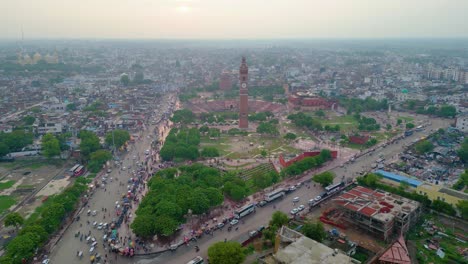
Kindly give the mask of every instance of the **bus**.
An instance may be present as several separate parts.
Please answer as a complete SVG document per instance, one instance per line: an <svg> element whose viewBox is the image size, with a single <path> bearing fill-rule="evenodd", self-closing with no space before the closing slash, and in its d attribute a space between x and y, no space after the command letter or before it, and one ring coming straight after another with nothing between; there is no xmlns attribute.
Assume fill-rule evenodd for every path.
<svg viewBox="0 0 468 264"><path fill-rule="evenodd" d="M326 187L325 188L327 194L329 195L338 191L339 191L344 184L345 183L341 182L339 183L330 185Z"/></svg>
<svg viewBox="0 0 468 264"><path fill-rule="evenodd" d="M235 211L234 214L236 219L239 219L255 211L255 205L251 203Z"/></svg>
<svg viewBox="0 0 468 264"><path fill-rule="evenodd" d="M202 264L204 263L204 259L200 256L198 256L194 258L187 263L188 264Z"/></svg>
<svg viewBox="0 0 468 264"><path fill-rule="evenodd" d="M72 167L69 171L70 174L74 175L74 171L80 166L80 164L76 164L76 165Z"/></svg>
<svg viewBox="0 0 468 264"><path fill-rule="evenodd" d="M285 193L285 190L282 188L275 190L265 195L264 201L270 202L278 198L283 197L284 197Z"/></svg>
<svg viewBox="0 0 468 264"><path fill-rule="evenodd" d="M81 165L73 172L74 174L74 176L80 176L84 174L85 170L85 169L83 165Z"/></svg>

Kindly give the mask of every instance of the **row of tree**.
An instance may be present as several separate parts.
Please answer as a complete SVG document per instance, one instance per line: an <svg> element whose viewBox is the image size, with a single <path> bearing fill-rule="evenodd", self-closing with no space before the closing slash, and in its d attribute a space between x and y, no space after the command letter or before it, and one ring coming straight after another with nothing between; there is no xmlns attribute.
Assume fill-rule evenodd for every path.
<svg viewBox="0 0 468 264"><path fill-rule="evenodd" d="M58 229L66 216L75 210L78 201L87 188L86 178L78 178L72 186L66 189L60 194L49 197L47 201L33 213L15 238L9 242L5 249L5 253L0 259L0 263L5 264L19 264L29 262L37 251ZM4 224L19 226L23 223L23 219L19 216L14 214L7 217L8 221Z"/></svg>
<svg viewBox="0 0 468 264"><path fill-rule="evenodd" d="M361 131L376 131L380 129L380 126L374 118L368 118L364 116L358 114L353 115L358 122L358 129Z"/></svg>
<svg viewBox="0 0 468 264"><path fill-rule="evenodd" d="M308 170L322 166L324 163L332 159L331 153L330 150L324 149L322 149L319 155L312 157L307 157L303 159L300 161L294 163L288 167L281 171L281 174L286 177L299 175Z"/></svg>

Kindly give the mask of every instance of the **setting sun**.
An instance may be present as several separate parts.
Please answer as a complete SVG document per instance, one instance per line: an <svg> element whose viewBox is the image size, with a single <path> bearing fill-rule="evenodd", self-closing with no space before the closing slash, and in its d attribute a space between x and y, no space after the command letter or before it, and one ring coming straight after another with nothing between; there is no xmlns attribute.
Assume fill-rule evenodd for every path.
<svg viewBox="0 0 468 264"><path fill-rule="evenodd" d="M186 13L190 12L191 8L188 6L182 5L184 6L181 6L177 7L177 11L181 13Z"/></svg>

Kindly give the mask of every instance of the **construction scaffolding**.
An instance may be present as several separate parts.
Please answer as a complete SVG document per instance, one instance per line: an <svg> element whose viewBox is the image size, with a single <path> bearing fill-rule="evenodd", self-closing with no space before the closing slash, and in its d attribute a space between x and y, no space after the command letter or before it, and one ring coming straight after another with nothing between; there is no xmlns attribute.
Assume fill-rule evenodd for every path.
<svg viewBox="0 0 468 264"><path fill-rule="evenodd" d="M337 206L337 208L343 212L341 219L351 224L359 227L379 238L387 241L395 234L400 234L406 232L417 220L421 213L421 207L419 202L386 192L378 190L374 190L359 186L349 191L345 192L333 200Z"/></svg>

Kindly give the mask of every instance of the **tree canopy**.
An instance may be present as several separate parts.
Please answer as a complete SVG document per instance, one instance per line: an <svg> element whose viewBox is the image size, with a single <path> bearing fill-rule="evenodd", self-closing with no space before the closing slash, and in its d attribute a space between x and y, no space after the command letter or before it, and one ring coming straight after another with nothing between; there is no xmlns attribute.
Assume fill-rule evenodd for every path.
<svg viewBox="0 0 468 264"><path fill-rule="evenodd" d="M100 149L90 154L90 161L88 165L88 169L92 172L95 173L99 172L107 161L112 159L112 154L108 151Z"/></svg>
<svg viewBox="0 0 468 264"><path fill-rule="evenodd" d="M319 155L312 157L307 157L300 161L294 163L281 171L281 174L285 176L293 176L298 175L310 169L319 167L323 165L323 164L328 161L332 159L330 150L324 149L322 149Z"/></svg>
<svg viewBox="0 0 468 264"><path fill-rule="evenodd" d="M415 149L418 154L424 154L433 150L434 148L434 146L430 141L426 140L421 140L415 144Z"/></svg>
<svg viewBox="0 0 468 264"><path fill-rule="evenodd" d="M321 242L326 238L327 234L322 223L320 221L314 222L316 223L308 222L304 223L303 228L302 226L302 231L305 236L314 240L318 242Z"/></svg>
<svg viewBox="0 0 468 264"><path fill-rule="evenodd" d="M4 222L5 226L14 226L16 229L24 223L24 219L20 214L16 212L11 212L13 213L10 213L5 217Z"/></svg>
<svg viewBox="0 0 468 264"><path fill-rule="evenodd" d="M280 211L275 211L277 212L274 212L271 219L269 223L269 226L279 228L284 225L288 223L289 221L288 215Z"/></svg>
<svg viewBox="0 0 468 264"><path fill-rule="evenodd" d="M160 151L161 158L165 161L169 161L176 160L176 161L193 160L197 159L199 157L198 146L200 142L200 135L199 131L195 128L180 128L182 129L173 128L168 135L164 144Z"/></svg>
<svg viewBox="0 0 468 264"><path fill-rule="evenodd" d="M8 133L0 132L0 145L2 150L0 152L0 156L2 153L5 155L11 152L19 151L28 145L33 143L33 138L34 138L33 134L29 132L25 132L24 130L15 130L10 133Z"/></svg>
<svg viewBox="0 0 468 264"><path fill-rule="evenodd" d="M324 187L325 187L333 183L333 180L335 176L333 172L329 171L314 175L312 179L316 182L320 184Z"/></svg>
<svg viewBox="0 0 468 264"><path fill-rule="evenodd" d="M49 133L45 134L42 138L42 152L45 157L50 158L60 155L60 147L59 140L53 135Z"/></svg>
<svg viewBox="0 0 468 264"><path fill-rule="evenodd" d="M174 111L172 118L171 116L171 121L175 123L189 124L195 121L195 116L192 111L191 111L187 109L180 109L182 110L178 110Z"/></svg>
<svg viewBox="0 0 468 264"><path fill-rule="evenodd" d="M457 152L458 155L461 161L466 164L467 162L468 164L468 138L465 138L460 148Z"/></svg>
<svg viewBox="0 0 468 264"><path fill-rule="evenodd" d="M292 123L299 127L303 127L307 128L311 130L321 130L323 129L322 125L319 121L314 119L310 116L303 113L303 112L299 112L295 114L290 114L287 118L292 121Z"/></svg>
<svg viewBox="0 0 468 264"><path fill-rule="evenodd" d="M108 146L114 146L114 142L115 144L116 149L117 149L123 146L126 142L130 140L130 135L128 131L119 129L116 129L106 134L105 141Z"/></svg>
<svg viewBox="0 0 468 264"><path fill-rule="evenodd" d="M100 142L98 136L94 133L90 131L85 130L81 130L78 136L81 140L80 147L80 152L83 159L88 160L90 156L91 153L96 151L101 148Z"/></svg>
<svg viewBox="0 0 468 264"><path fill-rule="evenodd" d="M210 207L220 205L223 201L223 197L221 187L225 181L218 170L213 168L204 166L200 164L194 164L190 166L183 166L161 170L152 177L148 184L149 188L149 192L143 199L136 212L136 217L131 226L135 234L144 237L150 237L154 235L161 235L168 236L174 233L178 226L184 222L184 218L188 216L189 210L194 215L199 215L208 211ZM173 177L178 173L178 177ZM155 223L151 225L147 222ZM149 222L148 219L154 219Z"/></svg>
<svg viewBox="0 0 468 264"><path fill-rule="evenodd" d="M261 122L257 127L256 131L257 133L273 135L279 135L279 132L274 122L269 121L271 122Z"/></svg>
<svg viewBox="0 0 468 264"><path fill-rule="evenodd" d="M208 254L210 263L215 264L240 264L244 262L245 258L244 250L242 248L239 242L233 241L229 241L225 242L218 242L212 245L208 249Z"/></svg>

